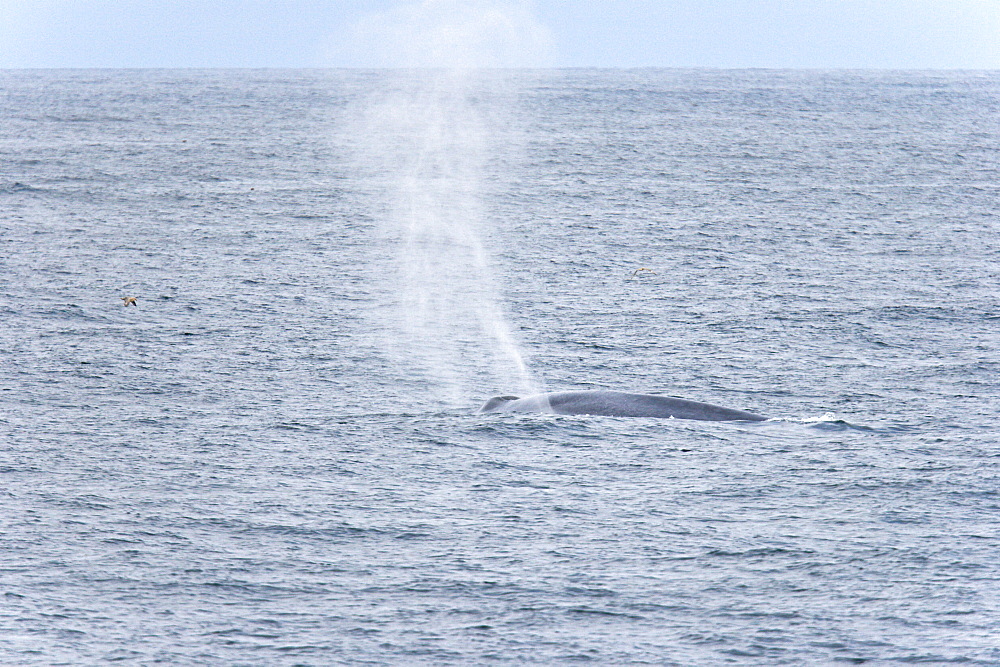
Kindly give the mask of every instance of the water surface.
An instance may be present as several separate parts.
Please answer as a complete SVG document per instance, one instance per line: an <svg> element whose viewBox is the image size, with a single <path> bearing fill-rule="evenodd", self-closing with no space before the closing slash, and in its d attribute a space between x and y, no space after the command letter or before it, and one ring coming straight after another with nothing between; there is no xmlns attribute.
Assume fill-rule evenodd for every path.
<svg viewBox="0 0 1000 667"><path fill-rule="evenodd" d="M465 95L448 123L379 126L370 108L397 84L382 71L92 71L0 72L0 522L0 661L9 664L480 664L499 663L806 664L919 662L994 665L1000 662L998 534L998 253L996 204L1000 188L1000 78L994 73L577 70L525 75L496 96ZM474 414L488 396L520 390L480 311L500 317L538 388L606 388L663 393L758 412L776 419L759 424ZM483 252L482 271L432 283L429 272L408 274L403 201L424 201L433 225L454 212ZM471 287L470 296L416 327L402 310L412 297ZM383 143L392 136L421 140L428 157L419 169L395 152ZM464 161L453 162L425 133L431 126L460 141ZM440 234L428 249L427 261L440 261Z"/></svg>

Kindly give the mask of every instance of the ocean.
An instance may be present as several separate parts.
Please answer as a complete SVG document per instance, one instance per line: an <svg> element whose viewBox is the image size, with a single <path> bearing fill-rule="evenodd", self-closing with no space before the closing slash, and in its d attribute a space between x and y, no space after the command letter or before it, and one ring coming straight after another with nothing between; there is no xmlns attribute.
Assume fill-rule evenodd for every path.
<svg viewBox="0 0 1000 667"><path fill-rule="evenodd" d="M577 69L545 71L181 70L6 70L0 78L0 661L9 665L155 664L208 665L636 664L687 665L1000 664L1000 245L1000 72ZM610 388L676 396L764 414L760 423L476 413L491 395Z"/></svg>

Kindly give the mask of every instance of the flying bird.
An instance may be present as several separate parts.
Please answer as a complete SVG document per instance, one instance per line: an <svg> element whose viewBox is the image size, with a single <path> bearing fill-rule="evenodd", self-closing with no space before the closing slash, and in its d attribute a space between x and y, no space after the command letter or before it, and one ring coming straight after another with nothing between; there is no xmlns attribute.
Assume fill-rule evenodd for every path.
<svg viewBox="0 0 1000 667"><path fill-rule="evenodd" d="M137 301L136 297L121 297L124 303L124 306L127 307L130 305L137 307Z"/></svg>

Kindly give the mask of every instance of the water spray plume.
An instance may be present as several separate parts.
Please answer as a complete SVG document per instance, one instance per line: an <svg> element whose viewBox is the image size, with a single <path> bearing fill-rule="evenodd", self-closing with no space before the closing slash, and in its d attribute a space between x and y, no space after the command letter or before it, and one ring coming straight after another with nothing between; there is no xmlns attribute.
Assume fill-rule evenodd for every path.
<svg viewBox="0 0 1000 667"><path fill-rule="evenodd" d="M350 38L355 52L364 54L368 66L395 68L518 68L544 66L551 58L552 36L535 21L524 3L501 2L482 0L425 0L421 2L405 4L390 11L370 15L356 26Z"/></svg>
<svg viewBox="0 0 1000 667"><path fill-rule="evenodd" d="M394 57L402 55L405 68L388 71L378 94L367 101L357 155L381 185L377 192L383 244L394 246L397 259L387 285L397 325L387 332L387 348L410 377L421 378L420 396L455 408L476 402L483 394L502 389L532 393L537 389L505 316L484 238L489 230L485 185L498 179L489 159L512 143L503 131L511 124L514 75L494 68L503 64L503 54L531 37L517 33L526 18L522 13L506 12L495 3L430 0L383 15L382 32L396 35Z"/></svg>

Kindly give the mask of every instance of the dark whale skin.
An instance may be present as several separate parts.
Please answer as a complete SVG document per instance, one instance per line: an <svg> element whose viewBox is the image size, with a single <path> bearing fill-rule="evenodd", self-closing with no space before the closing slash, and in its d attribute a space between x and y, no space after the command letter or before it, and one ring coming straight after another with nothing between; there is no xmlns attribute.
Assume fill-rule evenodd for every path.
<svg viewBox="0 0 1000 667"><path fill-rule="evenodd" d="M542 413L572 415L595 415L599 416L668 418L711 421L764 421L768 418L753 413L690 400L657 395L602 390L543 393L522 398L511 396L500 396L492 398L480 408L480 413L504 412L521 413Z"/></svg>

